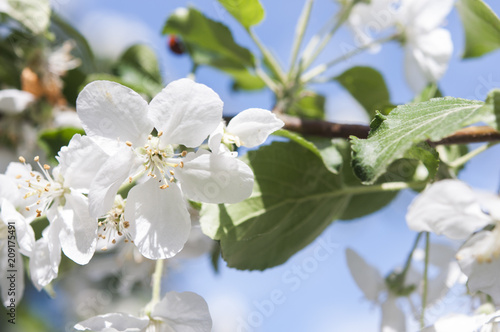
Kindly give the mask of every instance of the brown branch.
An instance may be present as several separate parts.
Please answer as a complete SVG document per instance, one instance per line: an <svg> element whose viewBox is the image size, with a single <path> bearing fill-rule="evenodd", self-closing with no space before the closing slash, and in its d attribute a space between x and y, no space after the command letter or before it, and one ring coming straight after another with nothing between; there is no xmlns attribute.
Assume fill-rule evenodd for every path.
<svg viewBox="0 0 500 332"><path fill-rule="evenodd" d="M283 114L276 114L285 124L284 129L296 132L306 136L315 136L331 138L347 138L352 135L364 139L368 137L370 127L366 125L346 124L342 124L319 120L302 119L297 117ZM500 141L500 133L492 128L487 126L476 126L462 129L447 137L435 142L429 142L432 146L441 145L464 144L482 142ZM225 117L225 121L229 121L232 117Z"/></svg>

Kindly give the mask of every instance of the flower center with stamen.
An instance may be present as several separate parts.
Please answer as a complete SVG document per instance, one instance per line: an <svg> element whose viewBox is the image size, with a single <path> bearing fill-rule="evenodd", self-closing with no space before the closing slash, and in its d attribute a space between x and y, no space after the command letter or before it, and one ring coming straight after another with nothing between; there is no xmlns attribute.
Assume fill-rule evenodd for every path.
<svg viewBox="0 0 500 332"><path fill-rule="evenodd" d="M175 169L178 167L183 168L184 164L181 158L186 156L187 152L175 153L173 145L166 145L162 144L159 138L163 132L159 132L158 137L149 136L146 144L142 147L138 148L135 150L144 160L142 171L146 172L148 176L155 178L159 177L159 188L164 189L169 188L169 183L175 182Z"/></svg>
<svg viewBox="0 0 500 332"><path fill-rule="evenodd" d="M125 242L132 242L129 232L130 223L124 219L125 200L119 195L117 195L112 209L104 217L104 219L98 222L98 237L105 241L106 245L101 248L102 251L107 251L109 244L115 245L123 236Z"/></svg>
<svg viewBox="0 0 500 332"><path fill-rule="evenodd" d="M19 157L19 160L27 167L29 174L29 178L24 178L20 174L15 177L19 180L18 184L18 188L26 193L22 197L26 200L27 204L24 208L28 211L35 209L36 213L36 217L40 217L50 206L55 199L59 198L63 198L64 194L70 190L62 186L63 180L64 179L58 178L56 182L50 175L48 171L51 167L46 164L42 166L39 162L39 158L38 156L34 158L34 160L40 168L42 173L31 171L26 164L24 157Z"/></svg>

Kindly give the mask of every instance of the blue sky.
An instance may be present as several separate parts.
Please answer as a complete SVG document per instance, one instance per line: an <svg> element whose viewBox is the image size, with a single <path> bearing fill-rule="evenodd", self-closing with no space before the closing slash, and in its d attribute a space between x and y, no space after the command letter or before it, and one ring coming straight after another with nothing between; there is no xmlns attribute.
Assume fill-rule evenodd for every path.
<svg viewBox="0 0 500 332"><path fill-rule="evenodd" d="M206 257L189 262L172 270L165 286L168 289L195 291L205 297L211 308L214 319L215 332L235 331L235 326L246 326L250 317L255 327L248 332L305 331L314 332L337 331L375 331L379 323L379 311L366 301L350 276L345 261L345 247L353 248L385 274L395 267L403 264L415 235L407 229L404 219L407 207L415 195L410 192L402 192L390 206L370 216L351 222L334 222L316 241L293 257L284 265L262 272L246 272L223 268L219 275L214 275ZM189 72L190 64L187 58L170 55L166 49L166 39L159 34L167 16L177 7L190 4L202 10L205 14L230 26L238 43L257 51L248 37L232 18L214 1L170 1L160 0L136 1L112 0L53 0L54 6L86 34L93 45L102 48L101 52L113 52L124 46L122 41L145 42L152 46L160 58L163 72L168 81L183 77ZM455 49L449 69L440 84L445 95L474 99L484 99L489 88L500 87L499 53L493 53L477 60L462 61L463 35L458 15L455 10L449 17L447 26L452 32ZM266 10L266 20L255 29L263 42L271 48L283 64L287 64L292 43L296 20L300 13L304 1L271 0L262 2ZM396 43L386 45L379 54L362 54L332 70L332 76L356 65L370 65L381 71L386 78L394 103L403 103L411 100L412 94L404 79L402 51ZM250 107L271 108L273 103L271 93L236 94L230 91L230 82L226 77L209 68L201 68L197 80L208 85L218 92L225 103L225 112L229 115ZM461 176L475 187L496 191L499 185L499 148L494 148L473 160ZM327 106L330 119L357 121L363 121L358 105L337 84L331 83L316 87L329 97ZM306 40L314 34L336 9L334 1L317 1L312 14L314 18L306 35ZM340 43L351 41L351 33L343 28L317 63L341 56ZM326 258L319 260L315 256L324 241L334 243L335 247L331 252L325 251ZM500 12L500 3L488 0L496 12Z"/></svg>

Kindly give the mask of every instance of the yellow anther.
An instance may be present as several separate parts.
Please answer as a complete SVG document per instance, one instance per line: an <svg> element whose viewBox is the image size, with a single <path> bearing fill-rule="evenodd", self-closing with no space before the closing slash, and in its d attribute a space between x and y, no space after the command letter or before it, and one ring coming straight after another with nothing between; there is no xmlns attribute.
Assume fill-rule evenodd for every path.
<svg viewBox="0 0 500 332"><path fill-rule="evenodd" d="M149 135L148 138L148 140L151 140L152 139L152 135Z"/></svg>
<svg viewBox="0 0 500 332"><path fill-rule="evenodd" d="M181 156L184 157L187 155L187 151L182 151Z"/></svg>
<svg viewBox="0 0 500 332"><path fill-rule="evenodd" d="M165 185L160 186L160 189L165 189L169 187L168 184L163 184Z"/></svg>
<svg viewBox="0 0 500 332"><path fill-rule="evenodd" d="M15 175L17 176L14 178L19 179L22 177L19 173L19 175Z"/></svg>
<svg viewBox="0 0 500 332"><path fill-rule="evenodd" d="M26 211L30 211L30 207L26 206L25 209Z"/></svg>
<svg viewBox="0 0 500 332"><path fill-rule="evenodd" d="M44 164L43 167L45 170L49 170L51 168L48 164Z"/></svg>
<svg viewBox="0 0 500 332"><path fill-rule="evenodd" d="M175 175L173 170L170 170L170 173L172 176Z"/></svg>
<svg viewBox="0 0 500 332"><path fill-rule="evenodd" d="M26 161L24 157L20 156L18 157L20 158L18 158L21 163L25 163Z"/></svg>
<svg viewBox="0 0 500 332"><path fill-rule="evenodd" d="M125 144L130 147L132 146L132 142L128 141L126 141Z"/></svg>
<svg viewBox="0 0 500 332"><path fill-rule="evenodd" d="M133 180L132 177L129 177L129 183L132 183Z"/></svg>
<svg viewBox="0 0 500 332"><path fill-rule="evenodd" d="M182 169L184 166L184 164L182 160L179 164Z"/></svg>
<svg viewBox="0 0 500 332"><path fill-rule="evenodd" d="M39 162L39 156L35 156L34 159L35 162Z"/></svg>
<svg viewBox="0 0 500 332"><path fill-rule="evenodd" d="M163 131L159 131L157 136L160 137L163 135Z"/></svg>
<svg viewBox="0 0 500 332"><path fill-rule="evenodd" d="M175 178L173 176L171 177L170 178L170 182L174 182Z"/></svg>

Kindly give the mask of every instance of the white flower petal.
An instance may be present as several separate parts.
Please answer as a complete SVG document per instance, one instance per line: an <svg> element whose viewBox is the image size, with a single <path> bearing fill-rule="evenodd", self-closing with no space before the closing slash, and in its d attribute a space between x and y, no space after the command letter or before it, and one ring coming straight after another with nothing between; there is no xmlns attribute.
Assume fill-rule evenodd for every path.
<svg viewBox="0 0 500 332"><path fill-rule="evenodd" d="M28 92L14 89L7 89L3 90L0 90L0 113L14 114L19 113L23 111L35 100L35 96Z"/></svg>
<svg viewBox="0 0 500 332"><path fill-rule="evenodd" d="M122 147L104 163L96 174L90 186L89 195L89 201L90 215L93 217L100 217L107 213L112 207L118 190L127 178L131 175L133 171L137 169L139 161L135 158L133 150L122 143Z"/></svg>
<svg viewBox="0 0 500 332"><path fill-rule="evenodd" d="M57 277L58 273L58 268L60 261L60 248L58 253L49 249L49 239L42 237L36 241L30 260L30 271L31 279L34 285L39 291ZM58 242L58 238L54 240Z"/></svg>
<svg viewBox="0 0 500 332"><path fill-rule="evenodd" d="M376 268L370 265L360 256L353 250L347 247L346 252L346 259L351 275L358 286L368 300L373 302L377 302L380 293L385 287L384 280Z"/></svg>
<svg viewBox="0 0 500 332"><path fill-rule="evenodd" d="M393 296L389 296L385 302L381 306L382 311L381 332L406 332L406 319L404 314L401 309L397 305L397 298Z"/></svg>
<svg viewBox="0 0 500 332"><path fill-rule="evenodd" d="M180 293L174 292L168 292L163 298L154 308L152 312L153 319L157 317L161 319L175 332L210 332L212 328L212 322L208 306L204 299L200 296L191 292L184 292Z"/></svg>
<svg viewBox="0 0 500 332"><path fill-rule="evenodd" d="M430 31L439 27L451 11L453 7L455 0L441 0L437 1L433 0L403 0L398 11L398 20L405 26L414 26L414 27L424 31Z"/></svg>
<svg viewBox="0 0 500 332"><path fill-rule="evenodd" d="M137 185L131 189L128 195L125 210L125 220L130 221L130 226L128 230L135 244L141 253L146 257L152 259L159 259L170 258L176 254L182 249L188 238L191 225L190 217L184 200L181 192L177 185L173 182L167 189L160 189L159 184L157 179L152 178L144 183Z"/></svg>
<svg viewBox="0 0 500 332"><path fill-rule="evenodd" d="M21 196L16 184L12 177L2 174L0 174L0 204L3 199L4 199L8 200L14 204L19 203L22 201L20 196Z"/></svg>
<svg viewBox="0 0 500 332"><path fill-rule="evenodd" d="M500 230L496 230L492 232L488 231L484 231L477 233L470 238L459 251L457 255L458 262L463 273L468 276L468 280L467 285L472 292L481 291L491 296L495 304L500 304L500 280L498 277L498 271L500 271L500 258L493 256L489 259L477 260L482 256L487 256L492 253L492 249L499 247L498 240L498 234Z"/></svg>
<svg viewBox="0 0 500 332"><path fill-rule="evenodd" d="M146 142L147 136L151 133L153 126L147 115L147 102L138 94L134 91L117 83L108 81L94 81L86 86L81 92L77 99L77 111L87 135L92 136L99 136L115 140L119 140L123 142L130 141L136 146L141 146Z"/></svg>
<svg viewBox="0 0 500 332"><path fill-rule="evenodd" d="M77 134L73 136L67 147L62 147L55 159L59 160L60 173L64 178L64 186L72 189L88 191L90 185L99 170L100 166L107 162L108 156L93 140L86 136L81 136Z"/></svg>
<svg viewBox="0 0 500 332"><path fill-rule="evenodd" d="M221 122L215 130L210 135L208 141L208 145L210 149L213 153L219 153L221 150L221 141L224 134L224 129L225 125Z"/></svg>
<svg viewBox="0 0 500 332"><path fill-rule="evenodd" d="M238 136L242 145L251 148L264 143L270 134L284 126L284 122L277 118L276 115L267 110L262 109L252 108L243 111L234 117L229 123L227 127L227 132Z"/></svg>
<svg viewBox="0 0 500 332"><path fill-rule="evenodd" d="M413 230L419 232L423 231L432 232L439 235L442 234L452 239L464 239L480 228L492 222L490 218L482 212L474 193L465 183L457 180L443 180L433 184L425 190L414 200L410 206L406 216L408 227Z"/></svg>
<svg viewBox="0 0 500 332"><path fill-rule="evenodd" d="M252 171L248 165L228 154L216 154L208 152L205 150L199 150L195 153L189 153L186 157L184 163L184 167L176 170L176 176L180 181L183 192L192 200L208 203L235 203L243 200L249 197L252 193L254 176Z"/></svg>
<svg viewBox="0 0 500 332"><path fill-rule="evenodd" d="M91 330L97 332L109 332L113 331L122 332L139 332L146 328L149 323L149 319L147 317L139 318L128 314L120 313L110 313L108 314L96 316L80 322L74 326L75 329L80 331Z"/></svg>
<svg viewBox="0 0 500 332"><path fill-rule="evenodd" d="M188 79L180 79L169 84L152 100L149 106L149 115L158 131L163 131L162 141L171 144L180 144L190 147L198 147L218 126L222 118L222 113L223 103L215 92L208 87L202 84L196 83Z"/></svg>
<svg viewBox="0 0 500 332"><path fill-rule="evenodd" d="M476 331L487 322L486 319L486 315L469 316L462 314L450 314L440 318L432 327L425 328L422 332L466 332Z"/></svg>
<svg viewBox="0 0 500 332"><path fill-rule="evenodd" d="M14 206L8 200L4 200L1 205L1 218L7 226L11 222L13 222L15 226L15 233L17 242L19 245L21 253L27 256L31 255L35 242L35 237L34 232L32 228L29 223L21 214L17 212Z"/></svg>
<svg viewBox="0 0 500 332"><path fill-rule="evenodd" d="M405 70L406 78L411 88L416 92L421 92L426 85L430 83L436 82L443 76L447 69L453 50L453 45L450 32L444 29L436 29L431 32L423 34L409 33L407 36L407 42L405 46Z"/></svg>
<svg viewBox="0 0 500 332"><path fill-rule="evenodd" d="M74 194L68 194L64 195L66 202L65 206L59 210L58 218L62 218L62 226L59 234L59 238L63 252L69 258L78 264L83 265L88 263L92 257L95 251L97 240L97 219L90 217L87 198L80 194L76 193Z"/></svg>

